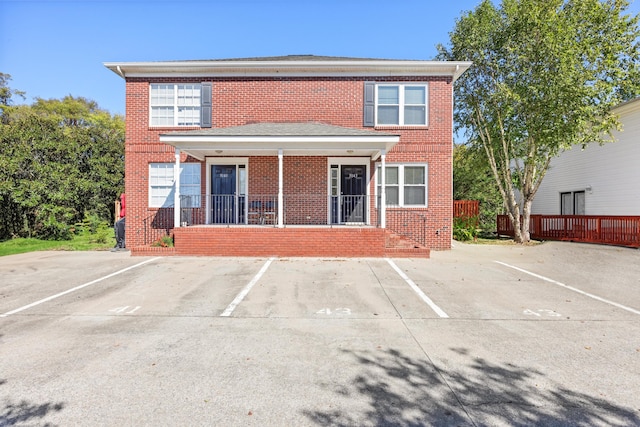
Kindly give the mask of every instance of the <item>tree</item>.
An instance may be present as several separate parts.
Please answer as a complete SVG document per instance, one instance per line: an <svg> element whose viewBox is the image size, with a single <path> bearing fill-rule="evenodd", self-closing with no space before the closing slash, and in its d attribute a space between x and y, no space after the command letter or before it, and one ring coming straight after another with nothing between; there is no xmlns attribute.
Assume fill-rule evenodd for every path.
<svg viewBox="0 0 640 427"><path fill-rule="evenodd" d="M113 201L122 190L124 171L124 119L120 116L114 116L100 109L94 101L68 96L61 100L47 100L39 99L32 105L4 106L4 122L0 124L0 239L23 234L47 238L61 238L68 237L72 225L84 219L86 215L93 215L106 220L113 220Z"/></svg>
<svg viewBox="0 0 640 427"><path fill-rule="evenodd" d="M14 96L18 96L25 100L25 92L12 89L7 85L11 79L11 75L0 72L0 122L4 122L4 108L12 104L12 99Z"/></svg>
<svg viewBox="0 0 640 427"><path fill-rule="evenodd" d="M456 144L453 150L453 194L455 200L478 200L480 205L479 225L482 230L496 230L496 216L502 212L503 203L484 152L480 151L477 147L460 144Z"/></svg>
<svg viewBox="0 0 640 427"><path fill-rule="evenodd" d="M464 132L472 144L483 149L515 230L515 240L521 243L530 241L529 218L533 199L553 157L572 146L611 141L611 131L619 127L618 118L610 110L618 104L638 95L640 80L638 35L638 17L627 15L628 2L624 0L503 0L499 8L485 0L474 10L457 19L448 47L439 45L438 59L474 61L472 67L457 80L455 90L456 109L455 114L456 126Z"/></svg>

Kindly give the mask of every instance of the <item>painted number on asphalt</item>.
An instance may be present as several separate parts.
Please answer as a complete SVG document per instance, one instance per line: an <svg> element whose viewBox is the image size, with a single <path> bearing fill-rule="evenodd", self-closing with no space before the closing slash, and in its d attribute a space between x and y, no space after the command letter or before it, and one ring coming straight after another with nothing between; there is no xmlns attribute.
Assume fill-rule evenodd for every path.
<svg viewBox="0 0 640 427"><path fill-rule="evenodd" d="M315 313L315 314L334 315L351 315L351 310L348 308L337 308L333 309L327 308L323 308Z"/></svg>
<svg viewBox="0 0 640 427"><path fill-rule="evenodd" d="M533 310L527 309L523 311L523 314L532 316L543 317L561 317L562 315L552 310L547 309L543 309Z"/></svg>
<svg viewBox="0 0 640 427"><path fill-rule="evenodd" d="M134 313L142 307L140 306L134 306L136 307L128 306L125 306L121 307L117 307L110 310L108 311L117 314L132 314Z"/></svg>

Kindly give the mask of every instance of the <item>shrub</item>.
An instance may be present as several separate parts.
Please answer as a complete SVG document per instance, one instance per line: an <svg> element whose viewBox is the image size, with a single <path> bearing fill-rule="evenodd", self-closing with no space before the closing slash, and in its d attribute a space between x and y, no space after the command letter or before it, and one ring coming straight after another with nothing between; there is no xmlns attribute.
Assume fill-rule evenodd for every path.
<svg viewBox="0 0 640 427"><path fill-rule="evenodd" d="M173 247L174 245L173 239L170 235L166 235L164 236L152 243L151 247Z"/></svg>
<svg viewBox="0 0 640 427"><path fill-rule="evenodd" d="M478 219L477 215L472 217L462 217L454 218L453 225L453 238L458 241L466 241L473 240L477 239L478 235Z"/></svg>
<svg viewBox="0 0 640 427"><path fill-rule="evenodd" d="M73 213L71 209L67 208L48 205L44 205L37 213L36 218L36 237L47 240L72 240L72 228L69 224L73 217Z"/></svg>

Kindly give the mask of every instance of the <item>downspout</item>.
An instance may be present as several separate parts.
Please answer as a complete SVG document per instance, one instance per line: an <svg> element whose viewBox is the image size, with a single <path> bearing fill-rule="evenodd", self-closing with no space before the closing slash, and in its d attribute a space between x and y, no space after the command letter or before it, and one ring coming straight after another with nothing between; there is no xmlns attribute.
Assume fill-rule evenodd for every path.
<svg viewBox="0 0 640 427"><path fill-rule="evenodd" d="M380 180L381 184L380 205L380 227L385 230L386 226L386 166L386 150L381 150L381 167Z"/></svg>
<svg viewBox="0 0 640 427"><path fill-rule="evenodd" d="M284 228L283 217L283 150L278 148L278 201L277 206L278 224L278 228Z"/></svg>
<svg viewBox="0 0 640 427"><path fill-rule="evenodd" d="M180 210L181 212L180 199L180 149L176 148L175 151L174 179L174 228L178 228L182 225L180 223L181 219Z"/></svg>

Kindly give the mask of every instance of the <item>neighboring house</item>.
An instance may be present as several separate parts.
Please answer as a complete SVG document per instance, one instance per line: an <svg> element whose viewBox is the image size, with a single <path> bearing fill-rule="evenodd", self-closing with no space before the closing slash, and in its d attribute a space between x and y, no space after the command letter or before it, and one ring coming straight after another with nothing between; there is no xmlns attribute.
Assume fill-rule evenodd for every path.
<svg viewBox="0 0 640 427"><path fill-rule="evenodd" d="M575 146L553 159L533 202L532 214L557 215L593 215L636 216L640 215L640 166L640 97L617 106L615 111L620 117L623 132L614 132L615 142L600 144L590 144L584 149L580 146Z"/></svg>
<svg viewBox="0 0 640 427"><path fill-rule="evenodd" d="M136 254L153 253L150 243L165 234L173 234L176 254L271 256L428 256L429 249L449 249L451 244L452 194L453 83L472 64L465 62L387 60L304 56L196 61L104 63L126 81L126 120L125 187L127 198L127 246Z"/></svg>

